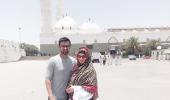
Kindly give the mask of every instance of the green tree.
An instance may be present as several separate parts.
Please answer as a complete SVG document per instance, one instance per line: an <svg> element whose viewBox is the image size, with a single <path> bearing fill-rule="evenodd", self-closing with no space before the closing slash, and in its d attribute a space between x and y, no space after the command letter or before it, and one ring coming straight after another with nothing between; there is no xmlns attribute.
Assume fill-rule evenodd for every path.
<svg viewBox="0 0 170 100"><path fill-rule="evenodd" d="M149 55L150 57L151 51L152 50L156 50L158 45L160 45L161 40L159 39L156 40L154 39L150 40L149 39L146 43L145 50L144 50L146 55Z"/></svg>
<svg viewBox="0 0 170 100"><path fill-rule="evenodd" d="M162 40L158 39L158 40L153 39L151 40L150 40L146 43L147 47L151 49L152 50L156 50L158 45L160 45L160 41Z"/></svg>
<svg viewBox="0 0 170 100"><path fill-rule="evenodd" d="M26 54L26 56L35 56L39 53L39 49L34 45L23 43L21 43L20 46L20 48L25 50Z"/></svg>
<svg viewBox="0 0 170 100"><path fill-rule="evenodd" d="M126 50L128 54L138 54L140 49L139 45L138 38L134 37L130 37L126 42L125 40L125 50Z"/></svg>

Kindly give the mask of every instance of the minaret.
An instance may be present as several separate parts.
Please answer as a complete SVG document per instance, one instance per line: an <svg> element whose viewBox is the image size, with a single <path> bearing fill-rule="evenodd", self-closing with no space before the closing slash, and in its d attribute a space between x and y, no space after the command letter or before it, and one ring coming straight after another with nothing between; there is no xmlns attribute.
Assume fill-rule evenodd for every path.
<svg viewBox="0 0 170 100"><path fill-rule="evenodd" d="M63 15L63 7L62 0L56 0L56 21L58 21Z"/></svg>
<svg viewBox="0 0 170 100"><path fill-rule="evenodd" d="M40 0L41 13L42 19L41 35L42 36L46 36L51 34L52 32L52 17L51 6L52 8L51 4L51 0Z"/></svg>

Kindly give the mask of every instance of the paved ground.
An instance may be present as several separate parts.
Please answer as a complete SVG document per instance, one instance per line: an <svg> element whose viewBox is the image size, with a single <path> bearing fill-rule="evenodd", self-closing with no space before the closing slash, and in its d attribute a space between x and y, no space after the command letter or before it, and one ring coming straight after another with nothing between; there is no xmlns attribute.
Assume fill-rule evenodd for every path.
<svg viewBox="0 0 170 100"><path fill-rule="evenodd" d="M108 65L104 66L100 66L100 64L94 64L95 67L97 72L98 77L99 91L99 96L100 96L98 100L170 100L170 61L166 61L148 60L138 59L135 61L130 61L126 59L123 59L121 65L117 66L113 65L109 66ZM23 61L7 63L0 63L0 100L47 100L46 98L47 96L45 87L44 82L44 77L46 64L46 60L25 60Z"/></svg>

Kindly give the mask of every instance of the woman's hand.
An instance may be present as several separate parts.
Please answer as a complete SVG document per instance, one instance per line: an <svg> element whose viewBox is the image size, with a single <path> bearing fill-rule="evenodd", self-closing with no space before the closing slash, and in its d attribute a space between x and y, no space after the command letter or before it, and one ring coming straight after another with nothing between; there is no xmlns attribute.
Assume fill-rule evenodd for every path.
<svg viewBox="0 0 170 100"><path fill-rule="evenodd" d="M70 87L66 89L66 92L69 94L74 92L74 88L72 87Z"/></svg>

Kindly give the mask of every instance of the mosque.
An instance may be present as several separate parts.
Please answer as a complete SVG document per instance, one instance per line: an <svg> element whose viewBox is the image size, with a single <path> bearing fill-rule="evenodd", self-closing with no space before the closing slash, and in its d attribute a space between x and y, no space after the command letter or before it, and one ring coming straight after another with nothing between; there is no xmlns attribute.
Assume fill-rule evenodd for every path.
<svg viewBox="0 0 170 100"><path fill-rule="evenodd" d="M137 38L141 44L145 43L148 39L160 39L162 43L166 44L170 39L170 27L166 26L162 27L143 27L123 28L112 28L104 29L102 28L92 20L90 19L80 25L78 25L74 19L68 15L62 16L62 8L61 4L62 0L57 0L58 6L56 9L57 11L56 18L55 22L52 22L51 0L41 0L41 8L42 22L42 26L40 36L40 52L46 55L55 55L60 51L57 47L59 38L63 37L67 37L71 40L72 44L71 50L70 54L74 54L78 47L83 46L85 46L89 48L93 52L107 52L111 49L115 49L120 48L121 44L126 40L133 36Z"/></svg>

